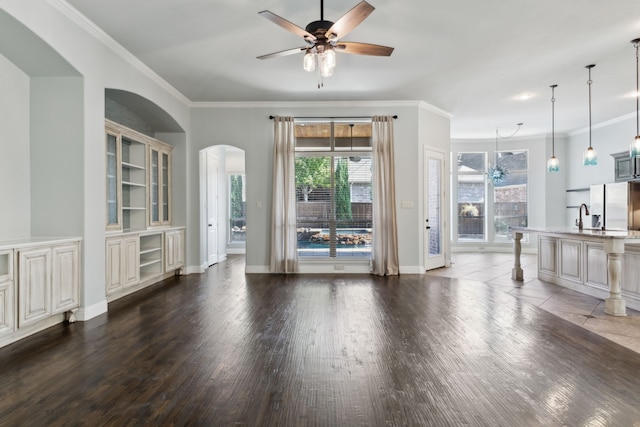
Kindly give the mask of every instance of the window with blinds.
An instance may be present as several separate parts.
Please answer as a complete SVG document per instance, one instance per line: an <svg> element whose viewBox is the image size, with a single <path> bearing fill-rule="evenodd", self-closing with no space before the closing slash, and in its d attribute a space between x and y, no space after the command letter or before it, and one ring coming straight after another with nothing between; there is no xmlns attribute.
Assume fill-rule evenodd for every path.
<svg viewBox="0 0 640 427"><path fill-rule="evenodd" d="M340 257L369 258L371 253L372 223L372 188L371 121L301 121L295 123L296 147L295 173L296 177L296 200L298 239L298 253L300 257L333 258Z"/></svg>

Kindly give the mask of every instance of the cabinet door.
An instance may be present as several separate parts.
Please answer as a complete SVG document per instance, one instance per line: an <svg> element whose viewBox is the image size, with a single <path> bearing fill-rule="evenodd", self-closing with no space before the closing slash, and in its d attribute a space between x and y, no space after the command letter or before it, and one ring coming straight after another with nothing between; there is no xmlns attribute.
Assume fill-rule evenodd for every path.
<svg viewBox="0 0 640 427"><path fill-rule="evenodd" d="M120 167L121 161L121 148L120 135L114 132L106 131L106 144L107 162L106 166L107 174L106 188L107 192L107 219L106 230L118 230L122 228L122 211L121 177L121 171Z"/></svg>
<svg viewBox="0 0 640 427"><path fill-rule="evenodd" d="M175 230L173 231L169 231L165 233L165 271L167 272L172 271L184 266L184 230Z"/></svg>
<svg viewBox="0 0 640 427"><path fill-rule="evenodd" d="M106 294L109 295L123 288L123 282L121 273L122 269L121 265L123 256L122 253L122 240L118 238L106 240Z"/></svg>
<svg viewBox="0 0 640 427"><path fill-rule="evenodd" d="M140 278L139 259L139 254L140 250L139 243L139 238L136 234L135 236L127 237L122 240L122 252L121 271L124 288L125 287L131 286L139 282Z"/></svg>
<svg viewBox="0 0 640 427"><path fill-rule="evenodd" d="M154 146L150 146L149 157L149 187L150 196L149 200L150 220L149 218L150 225L156 226L161 225L169 225L171 220L170 218L171 194L171 165L170 152L166 149Z"/></svg>
<svg viewBox="0 0 640 427"><path fill-rule="evenodd" d="M15 320L14 316L15 312L15 298L14 286L15 286L13 270L14 265L13 250L4 250L0 251L0 337L4 334L13 332L15 328Z"/></svg>
<svg viewBox="0 0 640 427"><path fill-rule="evenodd" d="M34 248L19 251L18 255L19 275L19 284L18 307L19 311L18 322L18 327L22 327L34 323L51 315L51 301L49 292L51 288L51 248Z"/></svg>
<svg viewBox="0 0 640 427"><path fill-rule="evenodd" d="M64 312L79 306L79 276L80 272L79 265L79 243L55 247L52 249L53 257L52 282L52 310L53 314Z"/></svg>

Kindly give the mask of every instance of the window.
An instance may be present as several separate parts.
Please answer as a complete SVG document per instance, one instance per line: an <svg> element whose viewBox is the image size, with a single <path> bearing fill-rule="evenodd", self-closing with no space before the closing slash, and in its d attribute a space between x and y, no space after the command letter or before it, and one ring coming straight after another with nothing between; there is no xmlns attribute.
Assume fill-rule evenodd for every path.
<svg viewBox="0 0 640 427"><path fill-rule="evenodd" d="M229 177L229 235L228 241L231 243L236 242L246 242L246 194L245 175L241 174L231 174Z"/></svg>
<svg viewBox="0 0 640 427"><path fill-rule="evenodd" d="M519 151L500 151L496 153L496 163L509 171L504 182L493 185L494 232L495 234L494 240L497 242L508 242L513 240L512 232L508 228L514 226L527 226L528 222L527 186L528 184L528 150L521 150Z"/></svg>
<svg viewBox="0 0 640 427"><path fill-rule="evenodd" d="M485 191L486 187L485 180L486 158L486 153L458 153L457 164L457 209L453 212L457 212L458 233L457 237L459 241L482 241L486 240L485 228L485 214L486 210L485 199Z"/></svg>
<svg viewBox="0 0 640 427"><path fill-rule="evenodd" d="M371 253L372 221L372 172L371 149L371 122L335 122L322 121L318 122L295 122L296 146L296 160L295 164L296 184L296 199L298 238L298 257L343 258L369 258Z"/></svg>

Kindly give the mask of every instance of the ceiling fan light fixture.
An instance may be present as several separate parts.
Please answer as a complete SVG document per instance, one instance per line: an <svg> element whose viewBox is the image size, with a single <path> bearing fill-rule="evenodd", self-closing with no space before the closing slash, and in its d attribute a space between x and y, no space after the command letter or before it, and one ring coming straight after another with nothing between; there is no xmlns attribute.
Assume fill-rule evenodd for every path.
<svg viewBox="0 0 640 427"><path fill-rule="evenodd" d="M320 71L320 75L323 77L328 77L332 76L336 64L335 57L335 52L332 47L325 46L323 49L319 49L317 56L318 60L318 64Z"/></svg>
<svg viewBox="0 0 640 427"><path fill-rule="evenodd" d="M312 49L307 49L306 53L304 56L303 62L303 66L304 70L308 72L312 72L315 71L316 67L316 61L315 54L310 50Z"/></svg>
<svg viewBox="0 0 640 427"><path fill-rule="evenodd" d="M390 56L394 49L390 47L366 43L352 42L340 42L340 40L348 34L364 20L375 8L366 1L362 0L335 22L324 20L324 9L323 0L320 0L320 20L311 22L304 29L267 10L262 10L259 14L270 21L303 39L306 44L305 46L258 56L257 59L265 59L290 55L305 52L303 63L303 70L310 72L317 70L318 76L318 88L323 87L323 78L332 76L336 65L336 49L348 54L375 56Z"/></svg>

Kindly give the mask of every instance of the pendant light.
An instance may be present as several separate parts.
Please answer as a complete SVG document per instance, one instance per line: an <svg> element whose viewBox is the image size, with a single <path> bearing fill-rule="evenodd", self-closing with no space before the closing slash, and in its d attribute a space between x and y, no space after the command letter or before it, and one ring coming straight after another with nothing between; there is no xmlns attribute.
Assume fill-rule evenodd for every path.
<svg viewBox="0 0 640 427"><path fill-rule="evenodd" d="M633 158L640 157L640 91L638 63L638 52L640 44L640 37L631 41L635 47L636 55L636 135L633 141L630 146L630 157Z"/></svg>
<svg viewBox="0 0 640 427"><path fill-rule="evenodd" d="M547 164L547 168L548 172L559 172L559 161L555 155L555 142L554 137L555 139L554 122L554 108L555 98L554 93L555 89L558 85L555 84L550 86L552 90L551 104L552 106L552 157L548 160Z"/></svg>
<svg viewBox="0 0 640 427"><path fill-rule="evenodd" d="M583 157L583 164L587 166L592 165L597 165L597 155L596 151L592 147L591 112L591 86L592 82L591 77L591 70L596 64L592 64L584 67L588 69L589 77L587 82L589 90L589 145L588 149L584 152Z"/></svg>
<svg viewBox="0 0 640 427"><path fill-rule="evenodd" d="M524 123L518 123L515 131L511 134L507 136L502 136L499 132L497 127L496 129L495 136L495 146L494 155L496 160L495 164L489 164L486 173L489 182L495 186L497 186L505 182L509 173L508 168L504 165L500 165L498 161L499 154L498 149L498 139L508 139L512 137L519 131L523 124Z"/></svg>

